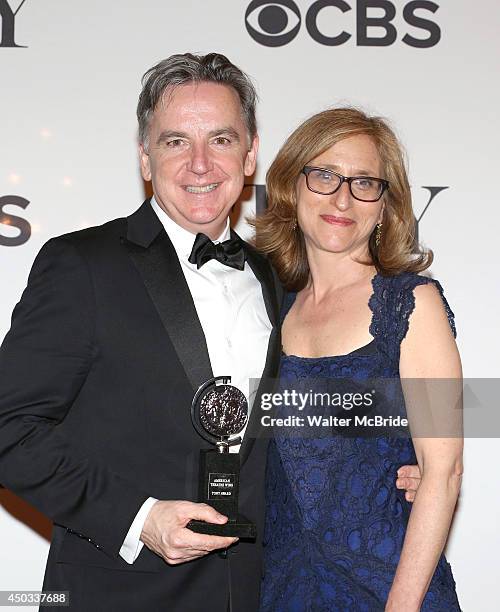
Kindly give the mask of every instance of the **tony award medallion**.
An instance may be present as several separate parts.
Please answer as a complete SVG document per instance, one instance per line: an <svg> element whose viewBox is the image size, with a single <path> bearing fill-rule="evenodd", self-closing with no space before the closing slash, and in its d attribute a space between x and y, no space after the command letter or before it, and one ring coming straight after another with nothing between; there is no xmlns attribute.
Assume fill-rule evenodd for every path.
<svg viewBox="0 0 500 612"><path fill-rule="evenodd" d="M229 437L239 434L244 428L248 418L248 405L244 394L237 388L229 384L232 378L225 376L211 379L200 386L192 401L191 416L194 427L200 436L210 443L215 445L215 449L201 449L200 454L199 485L199 501L214 507L217 511L228 517L228 522L222 525L196 520L190 521L187 527L196 532L212 535L229 536L252 539L256 537L256 526L238 512L238 503L240 460L238 453L229 453L229 446L242 443L240 437L229 439Z"/></svg>

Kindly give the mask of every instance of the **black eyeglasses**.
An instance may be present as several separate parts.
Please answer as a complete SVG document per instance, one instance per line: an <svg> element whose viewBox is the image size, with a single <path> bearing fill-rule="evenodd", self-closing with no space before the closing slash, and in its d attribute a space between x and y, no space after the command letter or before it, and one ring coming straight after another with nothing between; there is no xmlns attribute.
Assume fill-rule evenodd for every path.
<svg viewBox="0 0 500 612"><path fill-rule="evenodd" d="M389 187L389 183L387 180L368 176L361 176L347 177L328 169L316 167L306 166L302 169L302 173L306 176L306 183L309 190L315 193L326 195L330 195L336 192L344 182L348 182L351 195L357 200L365 202L373 202L378 201Z"/></svg>

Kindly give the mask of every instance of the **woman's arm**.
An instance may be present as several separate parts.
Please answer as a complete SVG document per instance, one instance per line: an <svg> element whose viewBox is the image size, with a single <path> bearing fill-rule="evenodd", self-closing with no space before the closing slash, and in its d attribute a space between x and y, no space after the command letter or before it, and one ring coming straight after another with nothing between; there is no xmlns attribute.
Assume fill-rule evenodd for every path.
<svg viewBox="0 0 500 612"><path fill-rule="evenodd" d="M386 612L411 612L419 610L445 544L461 484L463 444L461 433L460 393L462 376L460 358L439 293L434 285L419 285L415 290L415 308L410 320L409 330L401 345L400 371L413 441L422 478L411 512L401 556L386 606Z"/></svg>

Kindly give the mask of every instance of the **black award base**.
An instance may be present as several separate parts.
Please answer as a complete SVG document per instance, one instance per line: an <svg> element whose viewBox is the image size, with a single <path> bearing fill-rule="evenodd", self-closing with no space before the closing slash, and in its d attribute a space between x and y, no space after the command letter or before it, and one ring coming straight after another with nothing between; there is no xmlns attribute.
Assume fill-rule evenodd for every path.
<svg viewBox="0 0 500 612"><path fill-rule="evenodd" d="M187 527L195 532L210 535L215 535L229 537L237 537L241 539L255 539L257 535L256 526L245 517L242 515L238 515L236 519L231 519L225 524L216 524L195 520L190 521Z"/></svg>
<svg viewBox="0 0 500 612"><path fill-rule="evenodd" d="M256 525L238 512L239 475L240 471L240 459L238 453L218 452L214 450L201 450L200 455L199 494L199 502L206 503L228 518L227 523L223 524L208 523L203 521L193 520L188 523L187 527L196 532L211 535L227 536L248 539L255 539L257 534Z"/></svg>

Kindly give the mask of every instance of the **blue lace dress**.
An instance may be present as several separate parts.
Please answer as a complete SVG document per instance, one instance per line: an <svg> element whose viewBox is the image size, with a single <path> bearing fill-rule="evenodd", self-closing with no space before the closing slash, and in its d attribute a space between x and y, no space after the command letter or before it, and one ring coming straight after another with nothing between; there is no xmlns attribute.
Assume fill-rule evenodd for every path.
<svg viewBox="0 0 500 612"><path fill-rule="evenodd" d="M411 506L395 485L397 469L403 464L416 464L414 448L410 437L339 435L295 437L280 427L269 446L266 481L266 522L264 540L264 570L260 612L370 612L383 611L400 556ZM413 289L418 285L433 282L440 292L452 329L455 334L453 316L438 282L412 273L406 273L391 277L375 276L369 305L372 312L370 332L374 339L370 344L347 355L316 358L306 358L282 355L280 383L285 386L307 379L351 378L360 380L391 377L399 381L399 359L400 345L407 332L409 317L414 307ZM460 610L451 569L445 558L441 556L421 609L426 612L452 612ZM295 300L295 294L289 294L285 302L283 319Z"/></svg>

